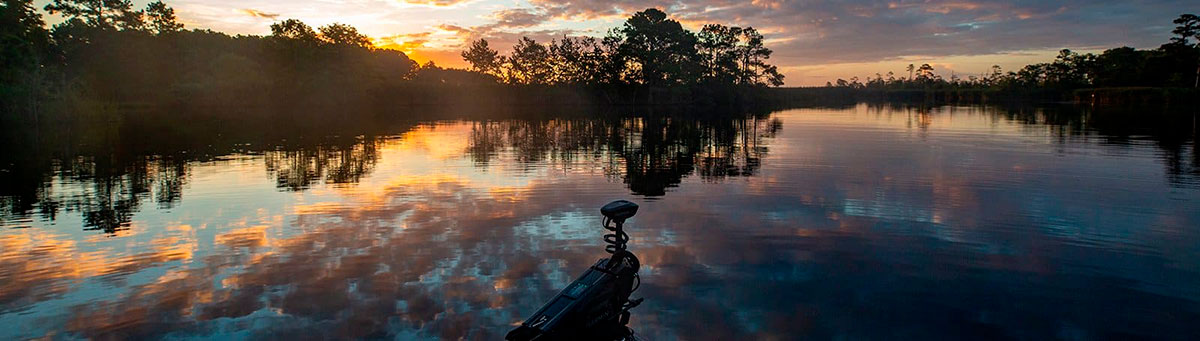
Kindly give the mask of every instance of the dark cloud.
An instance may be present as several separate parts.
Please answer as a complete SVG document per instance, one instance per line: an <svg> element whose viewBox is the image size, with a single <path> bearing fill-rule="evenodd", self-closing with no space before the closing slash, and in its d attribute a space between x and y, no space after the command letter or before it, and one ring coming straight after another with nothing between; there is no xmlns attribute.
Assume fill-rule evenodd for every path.
<svg viewBox="0 0 1200 341"><path fill-rule="evenodd" d="M435 27L440 30L454 33L463 43L481 39L488 40L492 48L503 52L507 51L514 43L523 37L527 37L540 42L548 42L554 39L560 39L565 36L577 36L582 32L571 29L553 29L533 30L525 29L539 24L550 18L545 13L536 13L529 10L522 9L520 10L509 10L497 12L494 16L498 21L490 24L469 27L447 24L442 24ZM454 50L451 56L457 60L458 51Z"/></svg>
<svg viewBox="0 0 1200 341"><path fill-rule="evenodd" d="M542 23L550 18L547 13L527 8L519 8L517 9L508 9L495 12L493 16L496 20L494 27L506 27L518 28L534 26Z"/></svg>
<svg viewBox="0 0 1200 341"><path fill-rule="evenodd" d="M1183 4L1179 1L1144 1L1140 3L1124 1L1019 1L1015 2L983 1L862 2L861 3L819 2L772 2L764 6L736 5L699 13L684 13L685 17L695 20L724 21L759 27L771 33L769 37L786 41L776 46L777 56L784 64L875 61L904 56L918 55L927 56L978 55L1038 49L1114 47L1124 45L1151 47L1164 42L1168 33L1162 26L1176 16Z"/></svg>
<svg viewBox="0 0 1200 341"><path fill-rule="evenodd" d="M555 30L534 30L510 32L505 32L497 31L489 32L484 36L489 39L493 39L506 42L514 42L522 37L527 37L536 41L543 42L548 42L554 39L560 39L565 36L574 36L579 32L572 30Z"/></svg>
<svg viewBox="0 0 1200 341"><path fill-rule="evenodd" d="M542 8L555 17L564 18L587 19L609 16L625 15L649 8L657 8L667 10L679 9L688 6L676 0L648 0L644 1L636 0L597 1L577 0L532 0L531 3L538 7Z"/></svg>
<svg viewBox="0 0 1200 341"><path fill-rule="evenodd" d="M548 11L532 8L516 8L500 10L492 13L491 18L495 21L488 24L467 27L450 24L440 24L435 27L436 29L452 33L462 41L467 42L479 39L488 39L493 48L500 50L506 49L522 37L529 37L536 40L547 40L573 34L575 30L529 30L529 28L539 25L551 19L552 15Z"/></svg>
<svg viewBox="0 0 1200 341"><path fill-rule="evenodd" d="M979 55L1041 49L1076 48L1104 48L1125 45L1153 47L1165 42L1169 34L1170 21L1188 7L1188 2L1173 0L1122 1L1108 0L1028 1L934 0L912 1L795 1L773 0L736 1L727 0L681 1L623 1L533 0L533 4L552 16L566 18L590 18L608 16L622 16L650 7L661 8L681 21L692 24L715 23L756 27L774 41L777 63L784 65L839 62L866 62L886 60L902 56L940 56Z"/></svg>

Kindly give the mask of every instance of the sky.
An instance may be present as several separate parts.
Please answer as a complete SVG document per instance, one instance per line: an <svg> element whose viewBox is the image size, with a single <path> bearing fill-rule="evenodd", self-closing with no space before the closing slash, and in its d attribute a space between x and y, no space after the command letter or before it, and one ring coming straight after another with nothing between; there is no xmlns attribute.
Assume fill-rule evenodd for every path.
<svg viewBox="0 0 1200 341"><path fill-rule="evenodd" d="M693 31L708 23L756 28L767 37L767 46L775 51L771 60L785 75L786 86L811 86L842 78L867 78L879 73L907 74L906 65L929 63L944 77L978 75L997 65L1010 71L1028 64L1049 61L1063 48L1084 52L1098 52L1114 47L1154 48L1168 41L1173 19L1184 13L1200 12L1200 6L1192 1L1168 0L1024 0L1012 1L958 0L882 1L860 0L825 1L749 0L322 0L291 1L245 0L164 0L188 28L205 28L232 34L268 35L270 23L290 18L299 19L315 27L337 22L350 24L373 38L376 46L401 50L420 63L431 60L443 67L465 67L459 53L465 43L482 37L503 53L522 35L544 42L560 36L601 36L633 13L651 7L661 9ZM134 5L143 6L147 0L136 0ZM62 20L50 16L47 21L54 23ZM39 8L50 0L39 0Z"/></svg>

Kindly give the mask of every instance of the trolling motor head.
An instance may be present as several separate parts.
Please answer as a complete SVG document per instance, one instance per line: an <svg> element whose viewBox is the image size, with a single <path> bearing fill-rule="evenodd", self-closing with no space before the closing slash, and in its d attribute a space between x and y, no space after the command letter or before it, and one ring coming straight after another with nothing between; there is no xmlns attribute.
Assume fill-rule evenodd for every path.
<svg viewBox="0 0 1200 341"><path fill-rule="evenodd" d="M605 205L601 208L601 213L607 218L621 224L627 219L633 217L637 212L639 206L632 202L624 200L617 200Z"/></svg>
<svg viewBox="0 0 1200 341"><path fill-rule="evenodd" d="M603 236L604 241L608 244L605 248L607 252L613 255L607 265L613 266L626 261L626 259L632 260L632 265L635 272L639 265L635 256L626 250L627 245L629 238L628 234L623 231L623 225L626 219L633 217L636 213L638 209L638 205L632 202L624 200L617 200L607 204L601 208L601 212L605 217L602 225L605 229L614 232Z"/></svg>
<svg viewBox="0 0 1200 341"><path fill-rule="evenodd" d="M640 267L639 260L625 248L630 236L623 231L623 222L636 214L639 205L623 200L616 200L602 207L601 212L604 216L603 227L612 233L605 234L606 251L612 254L609 258L600 260L519 326L506 335L506 340L626 340L634 334L627 326L630 316L629 310L641 303L642 298L630 300L628 296L640 286L640 280L637 273Z"/></svg>

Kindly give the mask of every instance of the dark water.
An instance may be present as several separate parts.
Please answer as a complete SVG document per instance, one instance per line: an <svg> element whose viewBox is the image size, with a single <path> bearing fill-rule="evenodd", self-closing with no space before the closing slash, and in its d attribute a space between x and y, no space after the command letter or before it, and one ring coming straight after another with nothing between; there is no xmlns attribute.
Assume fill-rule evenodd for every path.
<svg viewBox="0 0 1200 341"><path fill-rule="evenodd" d="M877 107L861 105L837 109L796 109L738 118L643 115L637 118L446 120L407 125L384 134L144 153L122 147L103 149L84 141L61 148L21 148L2 157L0 253L0 339L37 337L214 338L372 337L406 339L498 339L603 254L598 206L623 197L643 205L630 225L631 249L642 258L641 306L635 309L631 325L643 339L899 339L986 338L1083 339L1145 337L1171 339L1200 339L1200 156L1194 114L1142 110L1106 112L1071 108Z"/></svg>

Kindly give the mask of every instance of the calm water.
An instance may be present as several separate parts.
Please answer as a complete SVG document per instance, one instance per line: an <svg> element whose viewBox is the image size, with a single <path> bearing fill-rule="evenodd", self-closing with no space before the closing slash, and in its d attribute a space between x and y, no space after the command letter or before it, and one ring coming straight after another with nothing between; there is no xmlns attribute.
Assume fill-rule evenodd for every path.
<svg viewBox="0 0 1200 341"><path fill-rule="evenodd" d="M644 115L637 118L451 120L416 123L386 134L145 155L131 152L26 151L5 158L0 215L0 339L36 337L251 338L267 336L497 339L604 254L597 210L604 202L625 198L643 205L630 225L631 248L642 260L641 306L635 309L631 325L643 339L840 338L1034 338L1086 339L1143 336L1171 339L1200 339L1200 166L1194 114L1098 113L1091 110L963 107L917 108L856 106L847 108L789 110L735 119Z"/></svg>

